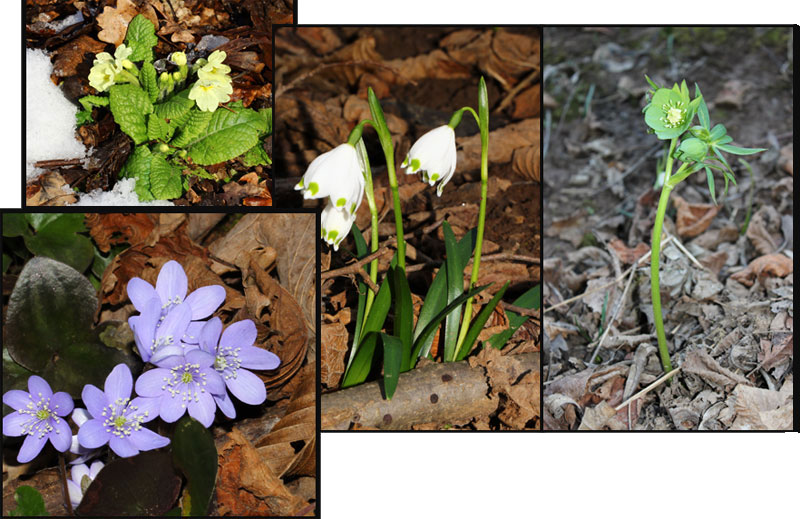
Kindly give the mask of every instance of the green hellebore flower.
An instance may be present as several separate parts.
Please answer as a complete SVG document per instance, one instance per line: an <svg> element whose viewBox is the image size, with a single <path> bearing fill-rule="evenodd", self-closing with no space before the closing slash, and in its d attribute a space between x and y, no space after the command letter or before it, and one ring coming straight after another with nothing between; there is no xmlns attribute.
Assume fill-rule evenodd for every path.
<svg viewBox="0 0 800 519"><path fill-rule="evenodd" d="M690 101L688 94L688 89L685 93L678 90L677 85L674 89L661 88L656 91L649 106L645 109L645 121L648 126L653 129L659 139L666 140L678 137L689 128L694 117L698 100Z"/></svg>
<svg viewBox="0 0 800 519"><path fill-rule="evenodd" d="M202 110L211 112L215 110L219 104L230 101L230 95L233 91L230 82L217 81L206 79L199 79L191 89L188 97L196 102L197 106Z"/></svg>
<svg viewBox="0 0 800 519"><path fill-rule="evenodd" d="M708 149L708 145L700 139L692 137L683 140L678 148L678 156L681 160L690 159L699 162L705 159Z"/></svg>

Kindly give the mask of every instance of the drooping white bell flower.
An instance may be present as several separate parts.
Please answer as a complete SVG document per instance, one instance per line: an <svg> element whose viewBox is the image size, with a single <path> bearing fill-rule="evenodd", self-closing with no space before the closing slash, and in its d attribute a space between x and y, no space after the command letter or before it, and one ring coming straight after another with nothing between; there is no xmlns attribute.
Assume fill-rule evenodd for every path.
<svg viewBox="0 0 800 519"><path fill-rule="evenodd" d="M348 218L353 216L364 195L365 183L362 163L354 146L348 143L344 143L317 157L312 161L300 182L295 186L295 190L302 190L305 199L329 198L331 207L345 212Z"/></svg>
<svg viewBox="0 0 800 519"><path fill-rule="evenodd" d="M401 166L406 169L406 174L422 173L422 180L433 186L438 180L437 195L441 196L444 185L451 179L455 170L457 157L454 130L448 125L444 125L427 132L414 143Z"/></svg>
<svg viewBox="0 0 800 519"><path fill-rule="evenodd" d="M334 250L338 250L340 244L349 232L356 218L355 211L351 213L340 208L334 207L329 201L321 214L321 238L334 247Z"/></svg>

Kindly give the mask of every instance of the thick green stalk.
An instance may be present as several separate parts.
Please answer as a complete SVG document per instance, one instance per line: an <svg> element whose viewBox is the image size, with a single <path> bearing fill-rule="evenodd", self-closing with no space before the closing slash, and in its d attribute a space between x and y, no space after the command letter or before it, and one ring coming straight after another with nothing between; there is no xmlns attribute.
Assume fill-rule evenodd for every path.
<svg viewBox="0 0 800 519"><path fill-rule="evenodd" d="M373 121L373 125L378 135L380 143L384 153L389 177L389 181L393 197L393 205L397 238L397 263L398 267L405 271L405 245L402 221L402 217L395 165L394 148L391 139L391 134L389 130L380 104L372 88L368 88L368 101Z"/></svg>
<svg viewBox="0 0 800 519"><path fill-rule="evenodd" d="M666 340L661 306L660 291L659 268L660 246L663 223L672 187L670 183L665 181L662 189L653 229L651 241L651 290L653 314L658 343L658 347L662 365L665 372L671 371L672 367Z"/></svg>
<svg viewBox="0 0 800 519"><path fill-rule="evenodd" d="M486 207L488 194L488 156L489 136L488 95L484 79L481 77L479 85L478 121L481 139L481 199L479 209L479 216L471 277L468 289L472 289L477 284L480 264L485 224ZM461 348L470 325L472 310L473 296L467 300L457 342L451 360L455 361Z"/></svg>
<svg viewBox="0 0 800 519"><path fill-rule="evenodd" d="M370 247L371 253L377 252L379 246L378 227L378 213L375 201L373 182L369 161L363 140L359 138L356 146L358 151L364 159L365 192L371 216L371 234ZM368 315L375 297L375 294L371 289L367 291L364 315L364 319ZM378 266L378 260L377 258L370 263L370 279L375 283L377 282Z"/></svg>

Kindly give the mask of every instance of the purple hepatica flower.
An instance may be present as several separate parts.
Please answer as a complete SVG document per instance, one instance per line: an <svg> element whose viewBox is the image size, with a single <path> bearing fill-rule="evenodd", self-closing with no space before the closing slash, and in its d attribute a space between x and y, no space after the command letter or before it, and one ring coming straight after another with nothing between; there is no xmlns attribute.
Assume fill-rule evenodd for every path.
<svg viewBox="0 0 800 519"><path fill-rule="evenodd" d="M10 436L26 436L16 459L21 463L27 463L38 455L48 439L58 451L63 452L70 448L71 430L64 417L72 411L74 405L71 397L65 392L53 393L48 383L41 377L34 375L28 379L28 392L20 390L10 390L3 395L3 403L16 410L3 418L3 434Z"/></svg>
<svg viewBox="0 0 800 519"><path fill-rule="evenodd" d="M99 455L101 450L97 449L89 449L80 445L77 434L72 436L72 442L69 451L72 453L77 455L78 457L70 462L70 465L81 464ZM75 408L73 411L71 416L73 421L79 428L87 421L93 418L91 414L86 409L80 408Z"/></svg>
<svg viewBox="0 0 800 519"><path fill-rule="evenodd" d="M76 465L71 468L71 479L67 480L68 491L70 500L72 504L73 509L77 508L80 503L87 488L96 477L100 470L105 466L101 461L96 461L89 467L85 464Z"/></svg>
<svg viewBox="0 0 800 519"><path fill-rule="evenodd" d="M134 456L140 452L159 448L168 445L170 440L142 426L143 423L158 417L158 399L138 397L130 400L133 382L130 370L126 364L118 364L106 378L103 392L92 384L84 386L82 398L93 418L85 422L79 429L78 438L81 445L89 449L99 448L107 443L116 454L122 457Z"/></svg>
<svg viewBox="0 0 800 519"><path fill-rule="evenodd" d="M135 341L141 357L146 362L158 364L164 357L183 354L181 339L184 335L190 322L191 316L191 308L185 304L179 305L163 316L162 306L159 298L154 297L144 306L140 315L129 318L129 324L134 333Z"/></svg>
<svg viewBox="0 0 800 519"><path fill-rule="evenodd" d="M263 381L245 368L264 370L276 369L280 364L280 359L272 352L253 346L257 337L257 330L252 320L243 320L232 324L222 333L222 324L220 318L213 318L206 323L200 334L200 348L214 356L214 369L220 374L231 393L244 403L255 405L263 403L266 398L266 391ZM225 392L214 397L218 405L225 415L231 418L235 418L235 409L229 395Z"/></svg>
<svg viewBox="0 0 800 519"><path fill-rule="evenodd" d="M176 308L187 304L191 310L191 316L190 321L196 321L207 318L221 305L225 298L225 289L220 285L211 285L199 288L187 296L188 286L188 279L182 267L178 262L171 260L163 265L157 279L155 288L143 279L136 277L129 280L127 287L128 296L138 311L143 314L146 308L150 308L151 300L157 298L160 303L160 316L162 320ZM196 344L199 331L203 323L193 323L183 341ZM131 328L135 325L129 321Z"/></svg>
<svg viewBox="0 0 800 519"><path fill-rule="evenodd" d="M165 357L158 367L142 374L136 381L136 390L138 394L148 397L156 397L160 401L159 414L164 421L171 423L177 421L188 409L189 415L208 428L213 421L216 407L213 395L225 393L225 384L212 366L215 360L213 356L199 349L192 349L183 355Z"/></svg>

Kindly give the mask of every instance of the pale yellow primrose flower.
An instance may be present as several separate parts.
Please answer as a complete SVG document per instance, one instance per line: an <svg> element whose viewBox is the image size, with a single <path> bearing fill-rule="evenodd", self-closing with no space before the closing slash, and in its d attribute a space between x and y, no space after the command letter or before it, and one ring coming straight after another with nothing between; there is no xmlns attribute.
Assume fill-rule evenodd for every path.
<svg viewBox="0 0 800 519"><path fill-rule="evenodd" d="M115 80L117 72L113 59L110 61L101 61L95 60L95 64L91 69L88 77L90 86L99 92L103 92L107 90L115 84Z"/></svg>
<svg viewBox="0 0 800 519"><path fill-rule="evenodd" d="M230 72L231 68L223 63L227 56L225 52L217 50L208 56L208 62L201 68L197 72L199 78L206 80L226 81L230 82L231 78L226 75Z"/></svg>
<svg viewBox="0 0 800 519"><path fill-rule="evenodd" d="M116 48L113 58L108 52L102 52L97 54L94 61L94 65L90 71L89 78L90 86L101 92L107 91L110 86L115 84L116 75L122 71L126 62L132 67L133 64L127 59L134 51L123 44Z"/></svg>
<svg viewBox="0 0 800 519"><path fill-rule="evenodd" d="M210 112L215 110L219 104L230 101L230 95L233 90L230 82L218 81L203 79L199 79L191 89L188 97L196 102L197 105L201 110Z"/></svg>

